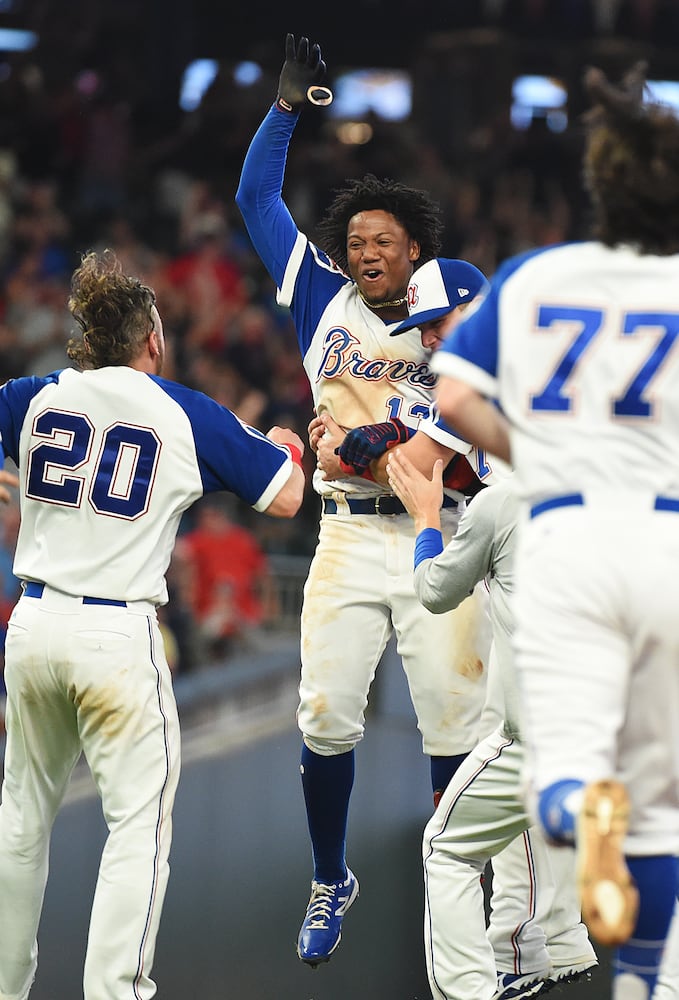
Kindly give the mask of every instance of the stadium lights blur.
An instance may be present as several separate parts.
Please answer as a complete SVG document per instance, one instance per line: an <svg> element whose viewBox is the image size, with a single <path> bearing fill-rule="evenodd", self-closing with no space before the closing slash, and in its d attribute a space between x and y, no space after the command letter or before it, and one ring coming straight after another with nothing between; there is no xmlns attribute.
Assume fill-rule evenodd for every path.
<svg viewBox="0 0 679 1000"><path fill-rule="evenodd" d="M4 52L15 51L28 51L34 49L38 42L38 35L34 32L28 30L24 30L7 28L0 28L0 51Z"/></svg>
<svg viewBox="0 0 679 1000"><path fill-rule="evenodd" d="M194 60L185 67L181 82L179 104L182 110L189 112L198 108L206 91L215 79L218 72L218 62L214 59L201 58Z"/></svg>
<svg viewBox="0 0 679 1000"><path fill-rule="evenodd" d="M338 123L335 130L335 134L339 142L345 145L364 145L370 142L373 137L373 128L369 123L363 122L347 121Z"/></svg>
<svg viewBox="0 0 679 1000"><path fill-rule="evenodd" d="M515 78L512 85L512 102L510 116L513 127L518 130L527 130L537 119L543 119L552 132L563 132L568 125L567 105L568 93L563 81L550 76L527 74Z"/></svg>
<svg viewBox="0 0 679 1000"><path fill-rule="evenodd" d="M220 68L218 60L211 58L200 58L192 61L187 65L182 76L179 101L181 109L188 112L196 110L199 106L205 93L216 78ZM232 70L234 83L239 87L247 88L254 85L262 76L263 71L260 65L253 61L246 60L236 64Z"/></svg>
<svg viewBox="0 0 679 1000"><path fill-rule="evenodd" d="M261 66L257 63L250 60L239 62L234 68L233 73L234 82L239 86L244 87L252 86L260 80L263 74Z"/></svg>
<svg viewBox="0 0 679 1000"><path fill-rule="evenodd" d="M646 89L652 101L669 107L673 110L675 114L679 115L679 81L669 80L646 80Z"/></svg>
<svg viewBox="0 0 679 1000"><path fill-rule="evenodd" d="M399 122L408 119L412 109L412 94L413 86L411 76L408 71L371 67L338 72L330 82L334 95L334 102L329 106L328 115L333 118L354 121L360 121L371 115L384 121Z"/></svg>

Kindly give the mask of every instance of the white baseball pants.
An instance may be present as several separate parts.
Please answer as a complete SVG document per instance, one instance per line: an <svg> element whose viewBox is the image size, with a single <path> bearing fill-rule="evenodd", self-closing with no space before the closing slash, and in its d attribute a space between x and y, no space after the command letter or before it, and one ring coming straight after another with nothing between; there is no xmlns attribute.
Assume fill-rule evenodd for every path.
<svg viewBox="0 0 679 1000"><path fill-rule="evenodd" d="M171 679L153 606L142 602L122 607L91 605L46 587L41 600L22 596L10 619L6 648L7 732L5 771L0 810L0 997L4 1000L26 1000L37 966L37 932L47 878L50 832L79 754L83 751L98 789L109 834L103 851L93 903L84 973L84 1000L149 1000L157 991L150 973L168 876L172 810L180 767L179 726Z"/></svg>

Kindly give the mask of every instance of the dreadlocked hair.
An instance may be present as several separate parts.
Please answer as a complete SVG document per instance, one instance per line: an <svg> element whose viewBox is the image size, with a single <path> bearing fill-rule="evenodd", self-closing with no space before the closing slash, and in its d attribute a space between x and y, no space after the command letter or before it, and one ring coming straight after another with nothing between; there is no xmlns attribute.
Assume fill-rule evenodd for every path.
<svg viewBox="0 0 679 1000"><path fill-rule="evenodd" d="M336 191L334 199L317 228L319 244L345 272L348 266L346 241L349 222L353 216L362 211L381 210L391 214L403 227L410 238L419 243L421 252L416 267L438 256L441 248L443 227L439 207L426 192L406 186L390 179L379 180L374 174L367 174L361 179L352 180L343 188Z"/></svg>
<svg viewBox="0 0 679 1000"><path fill-rule="evenodd" d="M67 355L80 369L97 369L102 367L127 364L137 356L154 325L153 307L155 303L155 293L137 278L125 275L114 252L108 248L101 253L89 252L82 256L80 265L72 277L68 308L81 329L81 337L70 340L67 346Z"/></svg>
<svg viewBox="0 0 679 1000"><path fill-rule="evenodd" d="M644 253L667 255L679 252L679 121L668 107L643 101L647 66L645 62L637 62L626 75L619 86L612 85L601 70L593 68L586 70L584 84L595 106L584 118L588 133L584 158L584 179L595 211L594 236L606 245L632 244Z"/></svg>

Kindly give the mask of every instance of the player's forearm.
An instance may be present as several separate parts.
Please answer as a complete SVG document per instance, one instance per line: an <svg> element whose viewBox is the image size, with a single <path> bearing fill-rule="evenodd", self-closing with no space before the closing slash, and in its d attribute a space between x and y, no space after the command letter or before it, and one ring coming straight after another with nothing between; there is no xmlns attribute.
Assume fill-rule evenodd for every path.
<svg viewBox="0 0 679 1000"><path fill-rule="evenodd" d="M441 376L436 388L436 396L439 409L443 418L450 423L466 438L478 447L507 462L511 462L509 427L508 423L496 406L467 384L452 378Z"/></svg>
<svg viewBox="0 0 679 1000"><path fill-rule="evenodd" d="M297 118L272 108L263 121L253 138L245 158L235 199L255 249L277 285L281 284L289 256L297 237L297 228L282 198L282 191L288 147Z"/></svg>
<svg viewBox="0 0 679 1000"><path fill-rule="evenodd" d="M415 569L414 581L416 594L423 606L433 613L438 614L454 609L471 593L477 581L473 566L468 565L463 557L456 558L450 554L447 548L437 556L420 562Z"/></svg>
<svg viewBox="0 0 679 1000"><path fill-rule="evenodd" d="M281 518L293 518L299 510L303 499L305 486L305 478L304 473L300 465L293 463L291 475L265 511L268 515Z"/></svg>
<svg viewBox="0 0 679 1000"><path fill-rule="evenodd" d="M446 448L423 433L418 432L406 442L398 446L421 474L429 476L436 460L441 459L445 468L455 453L450 449ZM389 481L386 469L391 452L387 451L380 458L370 464L370 469L374 479L383 485L388 485Z"/></svg>
<svg viewBox="0 0 679 1000"><path fill-rule="evenodd" d="M282 190L288 148L298 117L284 113L272 107L262 121L251 142L244 160L235 200L242 212L244 207L259 209L261 201L279 197Z"/></svg>
<svg viewBox="0 0 679 1000"><path fill-rule="evenodd" d="M370 471L374 480L378 483L384 486L388 486L388 476L386 470L386 466L388 458L388 453L384 453L378 460L374 461L370 464Z"/></svg>
<svg viewBox="0 0 679 1000"><path fill-rule="evenodd" d="M418 534L426 529L433 529L441 532L440 506L429 505L429 506L418 508L412 512L415 529Z"/></svg>

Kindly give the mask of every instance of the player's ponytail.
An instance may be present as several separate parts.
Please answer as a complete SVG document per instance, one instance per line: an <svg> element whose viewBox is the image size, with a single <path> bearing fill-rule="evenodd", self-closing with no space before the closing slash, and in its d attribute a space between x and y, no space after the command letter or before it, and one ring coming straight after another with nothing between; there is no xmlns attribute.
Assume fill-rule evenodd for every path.
<svg viewBox="0 0 679 1000"><path fill-rule="evenodd" d="M106 250L101 253L90 252L82 256L80 267L73 274L68 307L81 330L81 338L69 340L66 355L82 369L95 369L110 365L125 365L136 357L154 324L153 309L156 294L138 279L124 274L120 263L113 251Z"/></svg>

